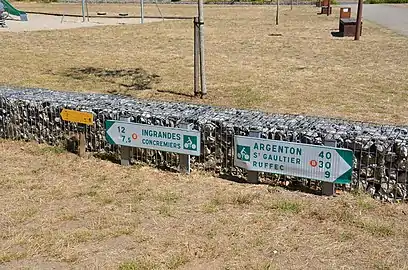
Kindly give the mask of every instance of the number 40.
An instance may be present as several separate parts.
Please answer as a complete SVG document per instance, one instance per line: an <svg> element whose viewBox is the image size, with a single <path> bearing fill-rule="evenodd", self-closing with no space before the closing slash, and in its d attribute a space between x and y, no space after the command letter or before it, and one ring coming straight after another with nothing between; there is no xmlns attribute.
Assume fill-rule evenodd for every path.
<svg viewBox="0 0 408 270"><path fill-rule="evenodd" d="M321 151L319 155L320 159L321 158L331 159L332 155L331 152L328 152L324 153L324 151Z"/></svg>

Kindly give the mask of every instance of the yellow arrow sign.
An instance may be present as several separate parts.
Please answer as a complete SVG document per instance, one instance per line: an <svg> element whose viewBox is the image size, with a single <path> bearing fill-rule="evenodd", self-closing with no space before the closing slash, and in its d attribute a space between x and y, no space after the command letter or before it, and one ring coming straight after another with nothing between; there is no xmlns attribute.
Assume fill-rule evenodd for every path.
<svg viewBox="0 0 408 270"><path fill-rule="evenodd" d="M64 121L66 121L84 124L87 125L93 125L93 114L88 112L84 112L66 109L63 109L60 115Z"/></svg>

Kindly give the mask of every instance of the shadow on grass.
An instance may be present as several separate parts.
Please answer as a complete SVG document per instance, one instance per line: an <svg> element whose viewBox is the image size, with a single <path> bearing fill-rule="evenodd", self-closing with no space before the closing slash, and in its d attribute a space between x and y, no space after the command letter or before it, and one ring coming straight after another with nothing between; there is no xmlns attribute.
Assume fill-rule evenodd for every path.
<svg viewBox="0 0 408 270"><path fill-rule="evenodd" d="M289 181L288 185L282 184L287 181L265 181L265 180L258 183L261 185L266 185L272 187L280 187L287 190L292 191L298 191L309 194L316 195L322 195L321 190L316 189L311 186L310 187L301 181L297 181L295 180ZM233 176L225 174L226 175L218 175L221 179L241 184L248 184L252 185L252 183L247 182L244 178L236 176Z"/></svg>
<svg viewBox="0 0 408 270"><path fill-rule="evenodd" d="M117 164L121 164L119 155L112 153L100 152L102 153L95 153L92 155L96 158L107 161Z"/></svg>
<svg viewBox="0 0 408 270"><path fill-rule="evenodd" d="M248 182L243 178L235 176L233 176L225 174L222 174L218 176L221 178L221 179L237 183L244 184L252 184Z"/></svg>
<svg viewBox="0 0 408 270"><path fill-rule="evenodd" d="M62 75L71 78L78 80L98 81L113 84L118 86L118 89L124 90L126 93L121 93L116 90L111 90L110 93L115 94L127 94L126 92L129 90L146 90L151 89L153 84L160 82L160 76L156 74L150 74L145 70L141 68L125 69L107 69L91 67L86 67L84 68L71 68L62 73Z"/></svg>
<svg viewBox="0 0 408 270"><path fill-rule="evenodd" d="M165 93L179 96L188 97L192 98L196 96L193 94L182 93L170 90L157 90L157 92L161 93Z"/></svg>

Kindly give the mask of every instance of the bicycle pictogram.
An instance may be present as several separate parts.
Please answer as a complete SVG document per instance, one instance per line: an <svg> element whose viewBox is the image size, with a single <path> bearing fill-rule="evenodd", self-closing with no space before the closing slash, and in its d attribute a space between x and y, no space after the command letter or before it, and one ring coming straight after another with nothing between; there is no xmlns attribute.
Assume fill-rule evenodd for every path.
<svg viewBox="0 0 408 270"><path fill-rule="evenodd" d="M250 161L250 147L247 146L237 145L237 157L239 160L246 161Z"/></svg>
<svg viewBox="0 0 408 270"><path fill-rule="evenodd" d="M184 149L189 150L197 150L197 138L196 136L192 136L184 135L183 138L183 145Z"/></svg>

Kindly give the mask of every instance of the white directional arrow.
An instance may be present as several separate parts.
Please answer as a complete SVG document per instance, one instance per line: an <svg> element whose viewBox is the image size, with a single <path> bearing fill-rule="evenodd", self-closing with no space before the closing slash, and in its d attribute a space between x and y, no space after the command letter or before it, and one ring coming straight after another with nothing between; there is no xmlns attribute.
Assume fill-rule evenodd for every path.
<svg viewBox="0 0 408 270"><path fill-rule="evenodd" d="M239 136L235 136L235 156L234 161L236 166L252 171L257 171L294 176L319 180L328 182L347 183L351 182L351 177L353 162L353 155L352 150L329 147L272 140L263 139Z"/></svg>

